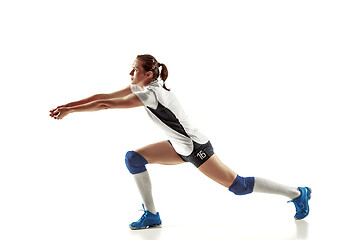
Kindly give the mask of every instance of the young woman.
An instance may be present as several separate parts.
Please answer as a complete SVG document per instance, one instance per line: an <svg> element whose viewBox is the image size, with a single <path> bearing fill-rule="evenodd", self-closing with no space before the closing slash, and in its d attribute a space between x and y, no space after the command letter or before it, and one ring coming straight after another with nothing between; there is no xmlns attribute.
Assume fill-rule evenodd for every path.
<svg viewBox="0 0 360 240"><path fill-rule="evenodd" d="M131 229L140 229L162 225L159 214L156 210L152 195L151 182L145 165L155 163L169 165L180 164L186 162L192 162L202 173L227 188L236 195L242 195L257 192L277 194L288 197L295 204L296 210L295 219L304 219L310 211L308 203L311 193L311 189L307 187L291 187L276 183L260 177L241 177L223 163L216 155L208 138L200 132L192 125L177 99L165 85L168 74L167 66L158 62L152 55L138 55L133 64L133 68L130 73L131 79L131 85L119 91L109 94L98 94L79 101L60 106L50 111L50 116L56 119L62 119L70 113L76 112L93 111L112 108L131 108L144 106L149 116L168 136L169 140L152 144L136 150L127 152L125 156L125 163L130 172L134 177L145 205L143 217L129 225Z"/></svg>

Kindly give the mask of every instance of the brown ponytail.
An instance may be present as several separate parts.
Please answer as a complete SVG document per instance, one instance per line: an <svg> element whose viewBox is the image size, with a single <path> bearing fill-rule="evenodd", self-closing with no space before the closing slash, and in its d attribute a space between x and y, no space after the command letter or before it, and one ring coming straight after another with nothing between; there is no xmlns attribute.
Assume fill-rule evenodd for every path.
<svg viewBox="0 0 360 240"><path fill-rule="evenodd" d="M163 88L169 91L171 90L169 89L165 86L165 82L168 76L168 70L165 64L159 64L160 67L161 65L162 70L161 68L160 78L164 81Z"/></svg>
<svg viewBox="0 0 360 240"><path fill-rule="evenodd" d="M137 59L141 61L142 65L142 66L146 72L151 71L152 71L154 80L158 79L159 76L164 81L163 88L167 90L167 91L171 91L165 86L165 82L168 76L168 70L165 64L159 63L152 55L146 54L144 55L139 55L138 54ZM161 67L161 73L159 69L159 68Z"/></svg>

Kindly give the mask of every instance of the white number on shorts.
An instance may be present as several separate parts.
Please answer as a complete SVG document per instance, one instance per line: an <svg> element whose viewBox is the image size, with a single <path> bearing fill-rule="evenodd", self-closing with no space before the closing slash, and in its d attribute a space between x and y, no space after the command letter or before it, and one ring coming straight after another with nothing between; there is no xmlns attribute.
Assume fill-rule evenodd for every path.
<svg viewBox="0 0 360 240"><path fill-rule="evenodd" d="M196 155L202 160L206 157L206 152L205 154L202 150Z"/></svg>

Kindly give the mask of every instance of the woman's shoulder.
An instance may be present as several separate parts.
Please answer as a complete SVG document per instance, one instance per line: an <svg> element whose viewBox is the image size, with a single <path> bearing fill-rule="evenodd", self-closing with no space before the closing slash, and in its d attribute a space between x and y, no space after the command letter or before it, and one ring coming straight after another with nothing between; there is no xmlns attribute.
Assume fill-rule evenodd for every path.
<svg viewBox="0 0 360 240"><path fill-rule="evenodd" d="M162 84L163 85L161 80L157 79L157 80L151 82L145 87L152 89L162 88Z"/></svg>

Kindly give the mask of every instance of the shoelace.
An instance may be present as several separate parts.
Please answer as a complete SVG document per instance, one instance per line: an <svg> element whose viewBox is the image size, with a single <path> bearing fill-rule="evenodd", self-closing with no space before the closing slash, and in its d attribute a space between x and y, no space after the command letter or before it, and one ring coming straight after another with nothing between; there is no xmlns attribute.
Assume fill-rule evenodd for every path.
<svg viewBox="0 0 360 240"><path fill-rule="evenodd" d="M140 219L139 218L138 222L142 222L146 217L148 212L145 210L145 207L143 203L142 206L144 208L138 211L143 211L144 213Z"/></svg>
<svg viewBox="0 0 360 240"><path fill-rule="evenodd" d="M293 200L289 200L288 203L291 202L293 202L295 206L297 211L299 211L303 210L304 206L305 205L301 202L294 201L294 198Z"/></svg>

